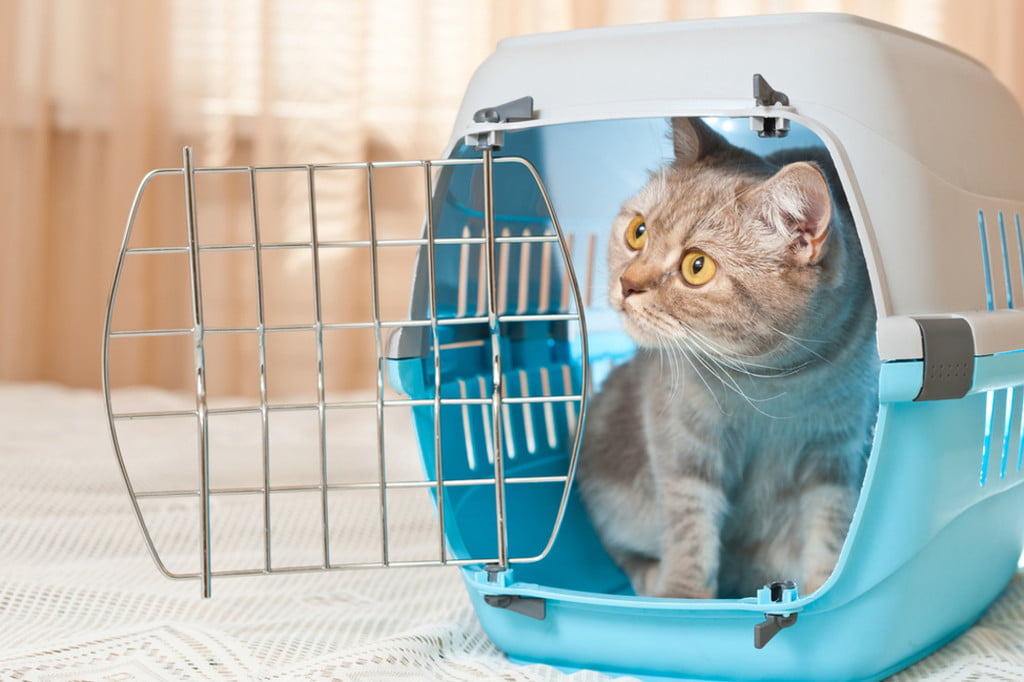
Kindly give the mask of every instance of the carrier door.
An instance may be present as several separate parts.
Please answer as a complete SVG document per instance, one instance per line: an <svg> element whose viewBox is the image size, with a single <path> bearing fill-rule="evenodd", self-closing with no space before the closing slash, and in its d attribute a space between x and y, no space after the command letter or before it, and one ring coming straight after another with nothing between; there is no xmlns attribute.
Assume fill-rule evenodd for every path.
<svg viewBox="0 0 1024 682"><path fill-rule="evenodd" d="M114 279L105 326L103 376L110 430L116 456L145 540L161 572L172 578L201 580L204 597L211 594L212 577L365 567L486 564L500 568L540 560L552 550L567 504L583 423L588 374L582 300L570 256L545 187L532 164L520 157L481 157L412 162L197 168L187 147L181 168L154 170L143 179L132 205ZM121 379L130 364L186 389L172 395L127 389ZM395 191L416 222L404 225L381 194ZM155 320L146 303L158 296L177 301L161 309L175 311ZM505 195L516 205L495 204L495 186L515 184Z"/></svg>

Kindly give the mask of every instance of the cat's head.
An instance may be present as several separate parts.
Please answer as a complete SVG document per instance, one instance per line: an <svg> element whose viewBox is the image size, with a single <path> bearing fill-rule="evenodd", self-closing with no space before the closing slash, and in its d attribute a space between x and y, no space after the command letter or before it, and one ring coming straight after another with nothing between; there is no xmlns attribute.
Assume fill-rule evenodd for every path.
<svg viewBox="0 0 1024 682"><path fill-rule="evenodd" d="M625 202L613 224L609 240L609 296L612 307L621 313L626 330L641 346L685 349L712 356L765 357L778 350L803 321L824 268L820 267L828 252L832 203L827 182L818 167L800 161L776 169L754 155L730 145L698 119L674 119L673 128L675 162L653 173L647 185Z"/></svg>

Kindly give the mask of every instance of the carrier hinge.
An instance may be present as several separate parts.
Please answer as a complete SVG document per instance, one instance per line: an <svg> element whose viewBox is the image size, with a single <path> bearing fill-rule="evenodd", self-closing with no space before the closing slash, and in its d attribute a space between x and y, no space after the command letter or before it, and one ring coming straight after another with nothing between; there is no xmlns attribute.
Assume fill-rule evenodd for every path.
<svg viewBox="0 0 1024 682"><path fill-rule="evenodd" d="M795 624L798 614L796 611L779 613L765 613L765 621L754 626L754 646L758 649L762 648L777 634L782 630ZM774 581L758 591L758 603L787 603L797 600L797 591L794 581Z"/></svg>
<svg viewBox="0 0 1024 682"><path fill-rule="evenodd" d="M921 331L923 352L923 363L922 388L914 401L953 399L963 398L970 390L973 382L975 349L971 325L964 318L914 318Z"/></svg>
<svg viewBox="0 0 1024 682"><path fill-rule="evenodd" d="M487 604L496 608L503 608L516 613L538 620L544 620L546 617L546 601L541 598L523 597L516 595L484 595L484 599Z"/></svg>
<svg viewBox="0 0 1024 682"><path fill-rule="evenodd" d="M484 600L490 607L501 608L538 620L544 620L546 616L546 600L542 598L526 597L509 594L484 594ZM489 563L484 566L486 581L489 585L499 587L507 587L513 580L513 574L512 570L497 563Z"/></svg>
<svg viewBox="0 0 1024 682"><path fill-rule="evenodd" d="M776 105L789 106L789 99L786 94L773 88L760 73L755 73L753 77L753 94L756 106L763 107L770 107ZM777 117L769 117L751 116L751 130L758 132L759 137L784 137L788 132L789 126L788 119Z"/></svg>
<svg viewBox="0 0 1024 682"><path fill-rule="evenodd" d="M492 107L488 107L478 110L474 115L473 119L475 123L491 123L496 124L536 119L536 113L533 107L533 99L530 95ZM489 149L493 151L500 149L503 144L503 132L494 130L477 133L472 133L466 136L466 143L478 150Z"/></svg>

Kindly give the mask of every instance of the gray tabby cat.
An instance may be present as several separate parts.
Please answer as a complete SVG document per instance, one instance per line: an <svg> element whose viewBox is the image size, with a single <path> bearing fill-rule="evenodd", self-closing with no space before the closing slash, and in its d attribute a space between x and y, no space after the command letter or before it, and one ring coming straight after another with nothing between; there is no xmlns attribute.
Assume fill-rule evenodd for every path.
<svg viewBox="0 0 1024 682"><path fill-rule="evenodd" d="M626 331L641 347L632 359L612 372L589 408L578 476L582 498L598 534L640 595L692 598L749 596L772 579L795 579L804 595L818 589L832 573L847 532L863 476L877 411L878 358L874 338L875 316L866 269L848 206L832 195L822 169L834 173L826 154L809 163L793 151L764 160L729 144L698 119L673 120L674 163L654 173L648 184L624 204L610 232L608 260L611 307L619 311Z"/></svg>

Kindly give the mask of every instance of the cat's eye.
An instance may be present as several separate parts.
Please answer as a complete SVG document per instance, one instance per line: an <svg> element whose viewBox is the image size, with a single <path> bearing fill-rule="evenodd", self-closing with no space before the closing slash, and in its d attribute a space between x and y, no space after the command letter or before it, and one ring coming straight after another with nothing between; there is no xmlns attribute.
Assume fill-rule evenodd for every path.
<svg viewBox="0 0 1024 682"><path fill-rule="evenodd" d="M645 246L647 235L647 230L644 217L640 215L636 215L630 222L627 227L625 235L628 246L634 250L640 250Z"/></svg>
<svg viewBox="0 0 1024 682"><path fill-rule="evenodd" d="M689 284L693 286L700 286L705 284L713 278L717 270L716 263L712 258L702 251L698 250L690 250L682 258L681 272L684 280Z"/></svg>

